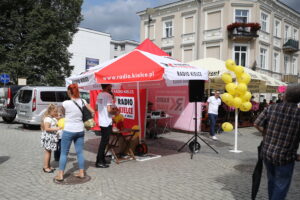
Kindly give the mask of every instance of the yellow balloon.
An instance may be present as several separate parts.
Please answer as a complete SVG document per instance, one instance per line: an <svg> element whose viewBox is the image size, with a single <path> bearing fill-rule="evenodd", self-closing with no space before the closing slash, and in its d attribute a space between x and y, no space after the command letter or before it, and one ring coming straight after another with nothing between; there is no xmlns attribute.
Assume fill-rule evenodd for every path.
<svg viewBox="0 0 300 200"><path fill-rule="evenodd" d="M236 93L240 95L243 95L248 89L247 85L244 83L239 83L236 87Z"/></svg>
<svg viewBox="0 0 300 200"><path fill-rule="evenodd" d="M237 85L233 83L229 83L227 84L226 84L225 88L228 93L232 95L235 95L236 91Z"/></svg>
<svg viewBox="0 0 300 200"><path fill-rule="evenodd" d="M221 95L221 98L224 103L228 105L228 103L232 101L233 100L233 96L232 95L228 93L225 93Z"/></svg>
<svg viewBox="0 0 300 200"><path fill-rule="evenodd" d="M239 77L238 75L237 80L239 83L243 83L248 84L251 80L251 76L247 73L246 72L242 73Z"/></svg>
<svg viewBox="0 0 300 200"><path fill-rule="evenodd" d="M247 91L241 96L242 100L246 102L250 100L252 96L251 92Z"/></svg>
<svg viewBox="0 0 300 200"><path fill-rule="evenodd" d="M235 71L234 70L236 66L235 60L234 62L232 59L227 59L225 63L227 69L231 71Z"/></svg>
<svg viewBox="0 0 300 200"><path fill-rule="evenodd" d="M235 97L233 100L233 104L235 108L239 108L243 101L242 100L240 97Z"/></svg>
<svg viewBox="0 0 300 200"><path fill-rule="evenodd" d="M234 98L232 98L227 104L228 106L233 107L234 107L234 100L233 102Z"/></svg>
<svg viewBox="0 0 300 200"><path fill-rule="evenodd" d="M59 119L57 124L58 126L59 127L63 129L64 127L65 122L65 118L60 118L62 119Z"/></svg>
<svg viewBox="0 0 300 200"><path fill-rule="evenodd" d="M244 67L240 66L236 66L234 69L235 74L238 76L240 76L243 72L244 74Z"/></svg>
<svg viewBox="0 0 300 200"><path fill-rule="evenodd" d="M228 132L232 131L233 129L233 125L232 124L228 122L224 122L222 125L222 127L223 131Z"/></svg>
<svg viewBox="0 0 300 200"><path fill-rule="evenodd" d="M227 84L228 83L232 83L232 76L228 73L224 73L221 75L221 79Z"/></svg>
<svg viewBox="0 0 300 200"><path fill-rule="evenodd" d="M248 102L243 102L240 106L240 110L244 112L246 112L250 110L251 110L252 106L251 102L247 101Z"/></svg>

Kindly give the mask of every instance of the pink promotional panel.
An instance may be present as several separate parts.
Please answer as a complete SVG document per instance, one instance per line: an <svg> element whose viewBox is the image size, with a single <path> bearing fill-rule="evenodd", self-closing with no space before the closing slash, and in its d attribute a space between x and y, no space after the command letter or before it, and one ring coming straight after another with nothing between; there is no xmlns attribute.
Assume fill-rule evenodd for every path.
<svg viewBox="0 0 300 200"><path fill-rule="evenodd" d="M153 110L162 111L171 116L170 120L171 124L171 128L187 131L194 131L195 129L194 113L195 107L195 103L190 103L189 101L188 86L169 87L165 86L166 87L149 89L148 92L148 102L153 103ZM197 103L197 123L200 127L201 103Z"/></svg>

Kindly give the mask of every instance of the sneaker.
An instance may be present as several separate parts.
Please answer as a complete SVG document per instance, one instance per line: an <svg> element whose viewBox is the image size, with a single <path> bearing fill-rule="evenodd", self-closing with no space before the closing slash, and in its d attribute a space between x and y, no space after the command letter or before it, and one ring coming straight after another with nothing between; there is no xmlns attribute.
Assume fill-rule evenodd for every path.
<svg viewBox="0 0 300 200"><path fill-rule="evenodd" d="M219 139L215 136L211 136L211 139L213 140L217 140Z"/></svg>

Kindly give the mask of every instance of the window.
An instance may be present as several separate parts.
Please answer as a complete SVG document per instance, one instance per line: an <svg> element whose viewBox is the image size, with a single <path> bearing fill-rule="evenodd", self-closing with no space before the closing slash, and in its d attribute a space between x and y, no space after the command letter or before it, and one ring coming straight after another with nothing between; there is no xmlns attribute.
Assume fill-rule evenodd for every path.
<svg viewBox="0 0 300 200"><path fill-rule="evenodd" d="M293 75L297 75L297 64L296 66L297 61L296 63L297 59L295 58L292 59L291 68L291 72Z"/></svg>
<svg viewBox="0 0 300 200"><path fill-rule="evenodd" d="M121 47L121 51L124 51L125 49L125 45L124 44L120 45Z"/></svg>
<svg viewBox="0 0 300 200"><path fill-rule="evenodd" d="M67 100L71 99L69 98L67 92L59 91L60 92L56 92L56 101L58 102L62 102L66 100Z"/></svg>
<svg viewBox="0 0 300 200"><path fill-rule="evenodd" d="M153 24L149 24L151 25L146 25L145 28L145 38L147 38L151 40L154 40L155 38L155 25Z"/></svg>
<svg viewBox="0 0 300 200"><path fill-rule="evenodd" d="M168 54L169 54L170 57L172 57L172 49L165 49L164 51Z"/></svg>
<svg viewBox="0 0 300 200"><path fill-rule="evenodd" d="M173 36L172 30L173 32L172 28L173 29L172 25L172 21L168 21L164 23L165 27L164 30L164 37L168 38Z"/></svg>
<svg viewBox="0 0 300 200"><path fill-rule="evenodd" d="M285 25L285 39L284 37L285 42L289 39L290 35L290 27L287 25Z"/></svg>
<svg viewBox="0 0 300 200"><path fill-rule="evenodd" d="M280 72L279 65L280 67L279 53L275 52L274 51L273 60L274 68L274 72Z"/></svg>
<svg viewBox="0 0 300 200"><path fill-rule="evenodd" d="M285 74L288 74L289 72L289 57L285 55L284 58L284 70Z"/></svg>
<svg viewBox="0 0 300 200"><path fill-rule="evenodd" d="M21 103L29 103L31 101L32 95L32 90L20 90L20 92L18 96L18 101Z"/></svg>
<svg viewBox="0 0 300 200"><path fill-rule="evenodd" d="M184 60L183 58L184 62L188 62L193 60L193 50L191 49L184 49Z"/></svg>
<svg viewBox="0 0 300 200"><path fill-rule="evenodd" d="M249 11L247 10L242 10L238 9L236 10L235 11L235 22L247 23L248 21L249 15Z"/></svg>
<svg viewBox="0 0 300 200"><path fill-rule="evenodd" d="M294 40L298 40L298 31L299 30L295 29L294 28L292 37Z"/></svg>
<svg viewBox="0 0 300 200"><path fill-rule="evenodd" d="M267 49L263 48L260 48L260 68L265 69L267 69Z"/></svg>
<svg viewBox="0 0 300 200"><path fill-rule="evenodd" d="M206 24L207 30L215 29L220 28L221 28L221 11L216 11L218 12L212 12L207 14L207 21L206 19L207 26Z"/></svg>
<svg viewBox="0 0 300 200"><path fill-rule="evenodd" d="M114 50L117 50L118 49L118 45L116 43L114 46Z"/></svg>
<svg viewBox="0 0 300 200"><path fill-rule="evenodd" d="M211 58L215 58L220 59L220 46L210 46L212 47L207 47L206 50L206 57L209 58L209 57Z"/></svg>
<svg viewBox="0 0 300 200"><path fill-rule="evenodd" d="M81 91L80 93L80 97L85 100L86 100L89 105L90 99L90 93L89 92L85 92Z"/></svg>
<svg viewBox="0 0 300 200"><path fill-rule="evenodd" d="M184 33L193 33L194 31L194 17L192 16L190 17L188 17L184 18L184 24L185 28L184 29Z"/></svg>
<svg viewBox="0 0 300 200"><path fill-rule="evenodd" d="M281 25L280 21L276 20L275 19L274 26L274 36L279 37L281 36Z"/></svg>
<svg viewBox="0 0 300 200"><path fill-rule="evenodd" d="M237 65L240 65L245 67L247 62L247 46L235 46L234 49L234 59Z"/></svg>
<svg viewBox="0 0 300 200"><path fill-rule="evenodd" d="M261 30L265 32L266 32L270 31L268 29L268 15L264 13L261 13Z"/></svg>
<svg viewBox="0 0 300 200"><path fill-rule="evenodd" d="M41 92L40 95L41 100L47 102L56 102L56 98L55 93L54 91L48 91L46 92Z"/></svg>

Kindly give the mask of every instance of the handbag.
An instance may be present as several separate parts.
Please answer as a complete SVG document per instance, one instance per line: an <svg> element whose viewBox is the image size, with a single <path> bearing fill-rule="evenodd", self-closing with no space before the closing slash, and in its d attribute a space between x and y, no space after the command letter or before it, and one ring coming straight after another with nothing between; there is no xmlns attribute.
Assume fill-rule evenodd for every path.
<svg viewBox="0 0 300 200"><path fill-rule="evenodd" d="M73 99L73 101L78 108L79 108L82 113L82 118L84 125L85 128L89 130L89 129L93 128L96 124L93 118L92 114L88 109L84 103L82 99L81 99L83 107L81 108Z"/></svg>

